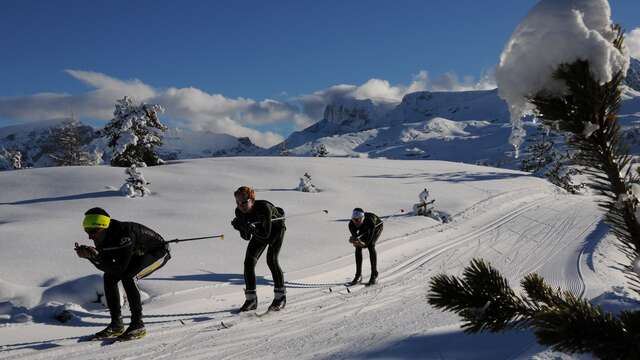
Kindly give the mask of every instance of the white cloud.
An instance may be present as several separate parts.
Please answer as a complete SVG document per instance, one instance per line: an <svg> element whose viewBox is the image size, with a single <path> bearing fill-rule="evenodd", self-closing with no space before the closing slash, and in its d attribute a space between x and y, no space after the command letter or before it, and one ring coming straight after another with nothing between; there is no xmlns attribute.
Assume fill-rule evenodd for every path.
<svg viewBox="0 0 640 360"><path fill-rule="evenodd" d="M640 59L640 28L637 28L625 35L625 44L628 49L631 56L637 59Z"/></svg>
<svg viewBox="0 0 640 360"><path fill-rule="evenodd" d="M209 94L197 88L170 88L162 90L156 89L137 79L124 81L101 73L77 70L65 70L69 75L96 89L77 95L45 93L28 96L0 98L0 116L28 121L74 116L107 120L112 119L115 101L127 95L139 101L159 104L167 109L165 116L174 122L193 129L204 129L240 137L248 137L255 143L261 146L271 146L283 141L282 136L272 132L262 132L248 127L288 121L300 122L301 117L297 108L292 105L268 99L261 101L243 98L231 99L219 94Z"/></svg>
<svg viewBox="0 0 640 360"><path fill-rule="evenodd" d="M325 106L329 103L349 98L362 99L370 98L375 101L389 103L400 102L404 95L413 92L426 90L443 91L482 89L486 84L482 82L474 83L472 77L460 82L455 74L447 74L431 82L427 72L423 70L416 74L408 85L400 84L392 85L389 81L381 79L371 79L360 85L338 85L285 101L268 99L260 101L248 98L228 98L220 94L211 94L194 87L157 89L137 79L122 80L97 72L68 69L66 73L93 88L85 93L74 95L55 93L44 93L28 96L0 98L0 117L28 121L67 117L72 116L108 120L112 119L115 101L127 95L139 101L163 105L166 110L162 120L172 125L178 125L196 130L201 129L243 137L247 137L260 146L271 146L283 140L281 135L257 130L252 127L289 122L298 130L304 129L322 118Z"/></svg>
<svg viewBox="0 0 640 360"><path fill-rule="evenodd" d="M406 94L421 91L462 91L495 89L496 85L493 71L484 72L479 81L475 81L473 77L466 76L463 81L459 81L457 76L454 72L447 73L431 81L427 71L422 70L414 76L410 85L392 85L386 80L372 78L360 86L343 84L333 86L323 90L317 91L312 94L300 96L296 100L302 104L303 112L307 118L318 120L322 117L326 104L350 98L361 99L370 99L381 102L395 102L399 103Z"/></svg>
<svg viewBox="0 0 640 360"><path fill-rule="evenodd" d="M463 91L486 90L494 89L497 87L495 77L494 68L490 71L486 71L482 73L480 78L477 82L474 77L469 76L465 76L462 81L459 80L457 74L449 71L428 84L430 91Z"/></svg>
<svg viewBox="0 0 640 360"><path fill-rule="evenodd" d="M95 72L69 69L64 71L84 83L93 87L97 90L89 92L102 98L105 97L116 99L121 98L123 94L142 99L146 99L154 96L157 92L150 86L145 84L141 81L136 79L125 81L114 78L104 74Z"/></svg>

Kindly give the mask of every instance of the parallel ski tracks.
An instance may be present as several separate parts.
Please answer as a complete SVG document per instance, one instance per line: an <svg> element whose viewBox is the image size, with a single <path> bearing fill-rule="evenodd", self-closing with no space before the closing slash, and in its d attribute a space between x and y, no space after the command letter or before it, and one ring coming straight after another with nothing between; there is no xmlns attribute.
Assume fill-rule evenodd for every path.
<svg viewBox="0 0 640 360"><path fill-rule="evenodd" d="M428 237L443 241L409 256L401 256L398 261L381 269L381 283L373 287L356 287L348 294L339 283L322 283L314 284L297 281L293 284L310 288L290 299L290 305L282 313L262 318L223 315L204 322L188 322L183 326L177 320L162 328L152 328L148 337L143 340L109 346L103 352L98 343L76 343L74 338L45 341L41 343L41 347L52 345L51 349L26 353L19 350L20 346L0 350L0 359L5 351L9 351L7 359L57 359L94 358L163 359L181 357L231 359L251 357L259 347L277 346L279 339L284 342L287 337L310 336L301 333L300 322L316 325L325 324L331 331L342 322L361 315L366 308L396 301L395 287L402 288L402 283L407 283L420 274L426 276L437 269L436 262L445 262L460 256L464 258L477 254L482 257L486 254L486 247L499 237L490 233L499 231L518 218L526 218L529 211L553 202L555 198L554 194L540 193L523 197L527 189L507 192L488 198L460 213L455 215L452 223L432 226L382 242L379 247L382 253L392 253L399 243L419 242ZM575 225L577 213L565 214L559 220L543 230L544 225L535 219L530 219L542 233L538 239L540 246L546 245L551 246L545 254L554 254L575 243L553 240ZM541 269L550 258L545 256L533 260L520 254L516 242L526 235L522 231L511 246L504 251L505 262L519 261L516 273L521 274ZM570 290L582 295L585 291L585 285L581 270L582 253L578 253L573 264L577 273L576 280L569 283ZM497 205L508 206L506 213L484 224L474 217L485 209ZM468 232L459 231L460 219L482 224ZM578 234L578 239L599 220L595 219ZM418 270L431 263L435 265L426 274ZM332 287L337 291L327 291Z"/></svg>

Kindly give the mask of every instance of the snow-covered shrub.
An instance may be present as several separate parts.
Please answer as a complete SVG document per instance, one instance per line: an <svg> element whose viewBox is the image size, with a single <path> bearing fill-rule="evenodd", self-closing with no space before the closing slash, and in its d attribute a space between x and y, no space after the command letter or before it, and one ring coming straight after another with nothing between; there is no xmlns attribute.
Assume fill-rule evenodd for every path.
<svg viewBox="0 0 640 360"><path fill-rule="evenodd" d="M22 155L20 151L16 150L8 150L4 148L0 148L0 171L5 170L13 170L22 168Z"/></svg>
<svg viewBox="0 0 640 360"><path fill-rule="evenodd" d="M142 173L137 169L136 165L131 165L129 168L125 169L125 173L129 176L121 187L120 190L125 196L130 197L143 197L151 193L150 189L146 186L150 184L150 183L146 181Z"/></svg>
<svg viewBox="0 0 640 360"><path fill-rule="evenodd" d="M144 163L150 166L161 164L161 160L154 149L162 144L162 135L168 128L159 121L158 114L165 111L160 105L141 103L136 105L130 97L125 97L116 102L113 118L102 131L103 136L107 138L109 147L113 150L111 161L112 166L128 167L134 164Z"/></svg>
<svg viewBox="0 0 640 360"><path fill-rule="evenodd" d="M318 144L312 151L312 155L315 157L324 157L328 156L329 153L324 144Z"/></svg>
<svg viewBox="0 0 640 360"><path fill-rule="evenodd" d="M434 205L435 199L428 200L430 194L426 187L419 195L419 202L413 205L413 215L418 216L425 216L444 223L451 221L451 216L444 212L436 209Z"/></svg>
<svg viewBox="0 0 640 360"><path fill-rule="evenodd" d="M316 187L311 181L311 176L307 173L306 173L300 178L300 182L297 188L298 191L305 192L309 192L314 193L318 192L317 188Z"/></svg>

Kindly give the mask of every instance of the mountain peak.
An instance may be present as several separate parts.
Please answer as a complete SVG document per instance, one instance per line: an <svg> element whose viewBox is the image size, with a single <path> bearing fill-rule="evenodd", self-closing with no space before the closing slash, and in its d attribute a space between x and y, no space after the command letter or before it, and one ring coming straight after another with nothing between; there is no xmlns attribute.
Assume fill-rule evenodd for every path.
<svg viewBox="0 0 640 360"><path fill-rule="evenodd" d="M634 58L630 58L630 64L625 81L626 85L635 90L640 92L640 60Z"/></svg>

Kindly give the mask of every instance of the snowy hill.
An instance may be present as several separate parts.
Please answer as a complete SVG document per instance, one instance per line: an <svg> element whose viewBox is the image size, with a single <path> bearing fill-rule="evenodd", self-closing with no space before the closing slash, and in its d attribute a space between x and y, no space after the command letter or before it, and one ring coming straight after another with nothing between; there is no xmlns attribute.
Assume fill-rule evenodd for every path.
<svg viewBox="0 0 640 360"><path fill-rule="evenodd" d="M226 359L413 359L417 358L478 359L548 359L560 357L536 345L530 331L464 336L456 316L433 309L426 302L428 280L438 273L458 274L473 256L490 260L514 284L534 270L551 283L617 310L637 305L626 290L625 278L613 268L621 259L601 220L602 215L590 196L568 196L546 182L522 172L440 161L408 161L367 159L269 157L240 157L190 160L144 169L145 177L153 184L151 197L128 199L109 189L123 183L122 169L105 166L32 169L2 173L0 186L0 206L0 358L41 359L207 358ZM107 346L100 342L82 342L80 337L101 329L108 321L108 312L98 301L101 290L101 273L73 253L73 242L89 243L80 226L83 211L94 206L106 207L115 219L137 221L152 227L167 239L225 233L225 238L176 244L172 248L173 259L157 273L139 282L149 334L144 340ZM280 258L285 273L288 303L283 312L263 317L230 314L243 302L242 265L246 244L229 225L233 215L233 190L244 183L256 187L258 198L267 199L287 210L287 232ZM378 247L380 284L370 288L359 286L347 290L342 284L354 275L353 249L347 242L347 221L355 205L376 213L386 222ZM423 188L428 187L439 209L452 215L452 222L443 225L430 218L411 216L409 210ZM264 255L257 268L259 312L263 312L274 294ZM462 136L482 124L459 126L440 120L427 125ZM304 172L310 173L320 193L305 193L293 190ZM63 308L74 316L64 325L51 318ZM365 259L363 275L368 276L369 264Z"/></svg>
<svg viewBox="0 0 640 360"><path fill-rule="evenodd" d="M231 156L243 156L258 155L264 151L264 149L255 145L247 138L237 138L230 135L213 133L208 131L192 131L187 129L171 128L165 134L163 140L163 144L159 151L161 158L165 160L188 159L208 157Z"/></svg>

